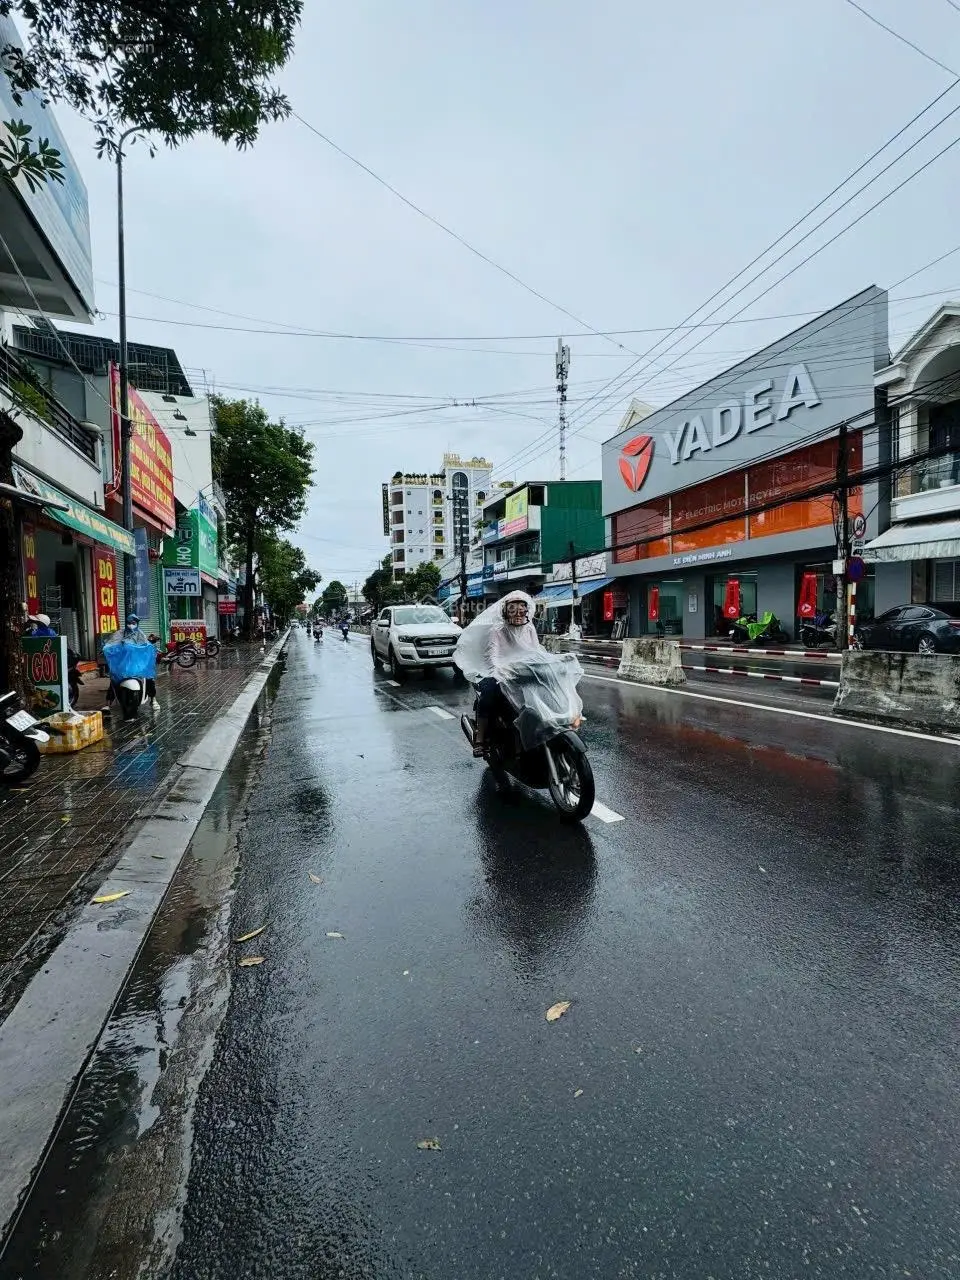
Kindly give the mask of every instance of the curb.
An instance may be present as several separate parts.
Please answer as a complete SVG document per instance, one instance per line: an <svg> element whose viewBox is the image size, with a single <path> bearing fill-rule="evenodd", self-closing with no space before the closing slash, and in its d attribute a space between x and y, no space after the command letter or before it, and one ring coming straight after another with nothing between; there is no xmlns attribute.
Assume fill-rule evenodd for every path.
<svg viewBox="0 0 960 1280"><path fill-rule="evenodd" d="M97 893L129 892L111 905L88 904L0 1026L0 1217L0 1246L14 1221L77 1081L91 1056L171 882L290 634L288 630L267 654L227 712L212 723L199 742L176 763L181 774L141 824Z"/></svg>

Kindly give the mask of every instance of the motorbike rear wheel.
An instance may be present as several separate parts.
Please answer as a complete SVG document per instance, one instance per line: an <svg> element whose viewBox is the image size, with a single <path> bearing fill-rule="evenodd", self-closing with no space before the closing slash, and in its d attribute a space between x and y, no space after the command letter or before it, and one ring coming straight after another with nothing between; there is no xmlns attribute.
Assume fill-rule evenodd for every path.
<svg viewBox="0 0 960 1280"><path fill-rule="evenodd" d="M31 739L22 739L12 743L5 739L0 744L0 780L6 786L15 786L29 778L39 767L41 756L37 743Z"/></svg>
<svg viewBox="0 0 960 1280"><path fill-rule="evenodd" d="M176 662L182 668L186 669L194 666L197 660L197 652L191 648L181 648L176 655Z"/></svg>
<svg viewBox="0 0 960 1280"><path fill-rule="evenodd" d="M569 821L582 821L592 810L595 799L595 783L591 764L586 754L578 749L566 738L559 738L545 747L552 757L558 778L558 783L548 782L551 797L562 818Z"/></svg>

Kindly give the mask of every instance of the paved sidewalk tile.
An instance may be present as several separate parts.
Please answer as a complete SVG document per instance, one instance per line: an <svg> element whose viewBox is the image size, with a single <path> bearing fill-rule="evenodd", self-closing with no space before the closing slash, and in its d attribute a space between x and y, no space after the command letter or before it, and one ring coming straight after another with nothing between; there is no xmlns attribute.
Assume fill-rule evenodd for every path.
<svg viewBox="0 0 960 1280"><path fill-rule="evenodd" d="M95 871L100 878L109 871L131 833L133 821L159 799L163 783L173 766L234 700L263 659L258 646L239 645L184 671L176 667L158 676L159 713L142 709L137 721L124 723L118 711L105 718L106 739L75 754L45 756L37 773L21 790L0 790L0 1019L9 1011L12 982L25 965L45 954L68 908L86 897L79 892L83 879Z"/></svg>

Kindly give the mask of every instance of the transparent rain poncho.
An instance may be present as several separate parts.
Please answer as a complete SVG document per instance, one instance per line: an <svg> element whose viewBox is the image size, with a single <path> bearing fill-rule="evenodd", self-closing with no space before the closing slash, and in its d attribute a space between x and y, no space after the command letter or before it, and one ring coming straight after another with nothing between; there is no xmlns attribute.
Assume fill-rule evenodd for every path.
<svg viewBox="0 0 960 1280"><path fill-rule="evenodd" d="M523 746L528 750L553 737L559 729L570 727L582 714L582 703L576 688L584 672L575 655L550 653L541 646L532 621L521 627L512 627L504 621L502 610L505 601L517 599L527 603L529 619L534 617L535 608L532 598L524 592L514 591L485 610L462 632L453 660L472 683L491 676L499 682L502 691L518 712L517 726Z"/></svg>
<svg viewBox="0 0 960 1280"><path fill-rule="evenodd" d="M157 654L155 648L144 637L142 641L132 638L130 633L116 632L103 646L103 656L109 670L111 679L116 682L131 678L151 679L155 677Z"/></svg>

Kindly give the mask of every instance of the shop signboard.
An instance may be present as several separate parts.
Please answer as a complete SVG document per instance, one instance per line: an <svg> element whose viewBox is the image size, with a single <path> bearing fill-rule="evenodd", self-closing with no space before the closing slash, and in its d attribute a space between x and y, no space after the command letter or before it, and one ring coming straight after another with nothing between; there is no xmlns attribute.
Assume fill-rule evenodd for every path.
<svg viewBox="0 0 960 1280"><path fill-rule="evenodd" d="M237 611L237 601L234 599L220 599L218 602L218 613L222 615L235 615Z"/></svg>
<svg viewBox="0 0 960 1280"><path fill-rule="evenodd" d="M67 668L67 642L64 636L39 637L24 637L21 641L28 692L29 712L38 717L45 717L69 709L69 698Z"/></svg>
<svg viewBox="0 0 960 1280"><path fill-rule="evenodd" d="M167 596L186 597L199 597L201 593L200 576L199 569L186 568L182 569L174 569L164 568L165 592Z"/></svg>
<svg viewBox="0 0 960 1280"><path fill-rule="evenodd" d="M198 568L201 573L215 578L218 570L218 539L215 512L201 497L198 501L198 506L183 513L179 519L174 538L165 540L164 555L164 564L169 567Z"/></svg>
<svg viewBox="0 0 960 1280"><path fill-rule="evenodd" d="M189 619L171 620L170 627L171 641L175 643L192 643L202 650L205 646L207 638L207 632L206 623L202 621Z"/></svg>
<svg viewBox="0 0 960 1280"><path fill-rule="evenodd" d="M603 444L603 513L608 516L665 495L696 486L779 451L787 452L845 421L855 429L868 425L874 408L874 369L887 362L887 294L873 286L641 421L642 436L638 436L636 424Z"/></svg>
<svg viewBox="0 0 960 1280"><path fill-rule="evenodd" d="M171 448L169 439L146 404L134 388L128 387L128 404L133 433L130 443L131 460L130 477L134 509L150 523L165 533L173 533L175 526L175 513ZM110 492L115 496L118 492L121 473L120 386L119 370L116 365L110 364L111 407L114 465L114 482Z"/></svg>
<svg viewBox="0 0 960 1280"><path fill-rule="evenodd" d="M39 575L36 546L36 535L34 526L25 523L22 528L23 542L23 562L24 582L27 611L30 616L40 612L41 606L39 591Z"/></svg>
<svg viewBox="0 0 960 1280"><path fill-rule="evenodd" d="M146 529L138 528L133 531L136 547L135 565L136 569L135 590L136 611L141 618L149 617L150 611L149 586L150 563Z"/></svg>
<svg viewBox="0 0 960 1280"><path fill-rule="evenodd" d="M74 159L51 110L38 90L24 92L19 103L14 100L8 77L0 73L0 118L3 122L22 121L31 127L31 143L45 138L60 157L60 181L30 182L26 172L8 180L49 244L52 251L90 313L95 310L95 302L87 190ZM0 16L0 49L23 47L13 20ZM3 127L2 136L6 139L7 131Z"/></svg>
<svg viewBox="0 0 960 1280"><path fill-rule="evenodd" d="M93 557L94 567L94 594L96 633L101 636L118 631L120 627L116 556L98 547L94 549Z"/></svg>
<svg viewBox="0 0 960 1280"><path fill-rule="evenodd" d="M606 576L606 552L589 556L579 557L576 562L578 581L585 581L589 579ZM570 561L555 565L551 573L547 577L546 581L552 583L560 583L572 580Z"/></svg>
<svg viewBox="0 0 960 1280"><path fill-rule="evenodd" d="M86 537L117 552L133 556L135 552L135 543L131 534L96 511L59 490L54 486L14 464L13 469L14 481L17 487L37 497L50 500L56 506L49 513L57 522Z"/></svg>

